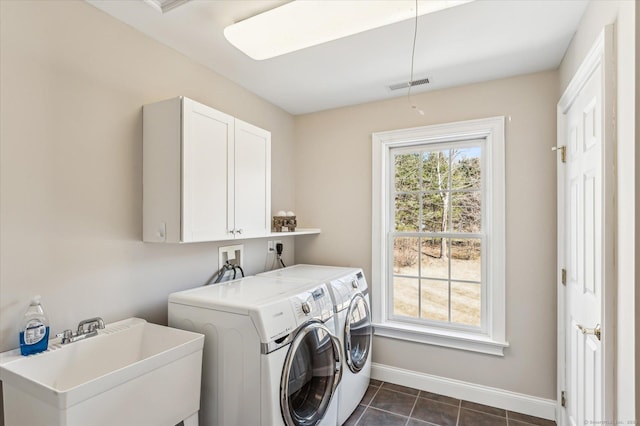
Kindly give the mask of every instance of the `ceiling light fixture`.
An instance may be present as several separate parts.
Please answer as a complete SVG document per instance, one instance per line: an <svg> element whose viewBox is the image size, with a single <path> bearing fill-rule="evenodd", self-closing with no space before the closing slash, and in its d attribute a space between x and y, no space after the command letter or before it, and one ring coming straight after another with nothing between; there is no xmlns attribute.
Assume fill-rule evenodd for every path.
<svg viewBox="0 0 640 426"><path fill-rule="evenodd" d="M264 60L366 31L412 18L415 12L415 0L343 0L339 1L313 0L295 0L276 8L236 23L225 28L224 35L231 44L255 60ZM420 0L420 16L466 3L473 0Z"/></svg>
<svg viewBox="0 0 640 426"><path fill-rule="evenodd" d="M143 0L144 2L155 10L161 13L165 13L175 8L188 2L190 0Z"/></svg>

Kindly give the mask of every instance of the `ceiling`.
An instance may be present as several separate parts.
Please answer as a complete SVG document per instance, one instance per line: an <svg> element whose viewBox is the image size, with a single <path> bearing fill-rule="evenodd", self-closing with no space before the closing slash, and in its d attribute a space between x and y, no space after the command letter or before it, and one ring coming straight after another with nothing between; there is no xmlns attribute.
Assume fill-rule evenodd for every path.
<svg viewBox="0 0 640 426"><path fill-rule="evenodd" d="M164 44L176 50L295 115L406 95L407 89L391 91L388 86L409 81L414 24L411 19L263 61L253 60L228 43L223 34L224 27L287 2L276 0L191 0L163 13L141 0L86 0L91 4ZM587 4L587 0L477 0L470 3L420 17L418 23L414 71L414 80L429 77L430 84L412 88L413 95L421 92L558 68Z"/></svg>

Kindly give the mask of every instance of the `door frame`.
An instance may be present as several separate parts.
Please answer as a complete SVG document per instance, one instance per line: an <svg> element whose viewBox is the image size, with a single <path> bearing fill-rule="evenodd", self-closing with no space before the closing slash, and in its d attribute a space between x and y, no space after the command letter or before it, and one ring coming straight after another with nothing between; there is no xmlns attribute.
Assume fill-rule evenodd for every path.
<svg viewBox="0 0 640 426"><path fill-rule="evenodd" d="M616 68L614 30L614 25L607 25L603 29L568 85L557 105L557 146L568 146L565 134L566 119L565 114L571 106L596 68L602 65L602 115L602 197L603 207L601 228L603 249L602 280L602 381L604 388L603 419L614 420L615 382L615 299L617 291L617 280L615 268L616 182L615 174L616 132L615 118L616 96ZM559 426L565 425L565 409L562 405L562 391L566 390L566 305L566 288L562 282L562 269L567 268L564 261L566 252L564 244L566 235L565 225L565 169L559 154L557 162L557 257L558 267L556 284L557 288L557 388L556 419Z"/></svg>

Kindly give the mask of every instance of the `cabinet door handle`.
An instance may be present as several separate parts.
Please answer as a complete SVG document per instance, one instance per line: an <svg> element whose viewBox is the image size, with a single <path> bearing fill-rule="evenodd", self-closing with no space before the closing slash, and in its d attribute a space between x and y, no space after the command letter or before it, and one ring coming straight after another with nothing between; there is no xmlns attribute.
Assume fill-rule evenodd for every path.
<svg viewBox="0 0 640 426"><path fill-rule="evenodd" d="M231 229L233 230L229 230L228 232L233 235L235 235L236 232L235 229Z"/></svg>
<svg viewBox="0 0 640 426"><path fill-rule="evenodd" d="M235 231L239 234L242 234L243 230L241 229L239 229Z"/></svg>

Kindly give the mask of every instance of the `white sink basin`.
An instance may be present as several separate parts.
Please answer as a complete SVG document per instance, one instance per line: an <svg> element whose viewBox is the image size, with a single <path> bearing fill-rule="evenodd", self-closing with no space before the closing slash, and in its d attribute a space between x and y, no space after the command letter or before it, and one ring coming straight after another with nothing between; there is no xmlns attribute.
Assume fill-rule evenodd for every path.
<svg viewBox="0 0 640 426"><path fill-rule="evenodd" d="M55 426L92 425L173 426L185 419L191 419L188 424L197 424L197 413L199 409L203 335L153 324L137 318L131 318L108 325L96 336L62 346L59 339L51 339L48 351L26 357L21 356L18 349L0 354L0 379L3 383L5 425Z"/></svg>

